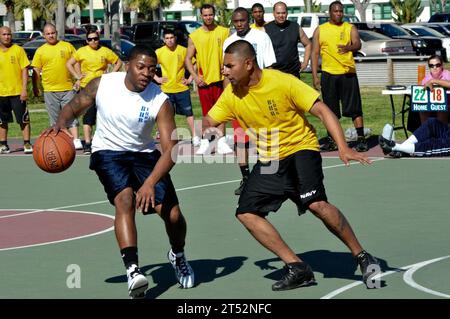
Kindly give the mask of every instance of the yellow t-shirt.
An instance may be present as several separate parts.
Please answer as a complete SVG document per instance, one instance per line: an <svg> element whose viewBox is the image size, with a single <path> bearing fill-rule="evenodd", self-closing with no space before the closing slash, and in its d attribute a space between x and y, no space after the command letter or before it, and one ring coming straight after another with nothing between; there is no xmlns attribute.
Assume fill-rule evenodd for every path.
<svg viewBox="0 0 450 319"><path fill-rule="evenodd" d="M262 27L257 26L256 23L252 23L250 26L250 28L256 29L261 31L265 31L264 26ZM267 23L268 22L264 23L267 24Z"/></svg>
<svg viewBox="0 0 450 319"><path fill-rule="evenodd" d="M161 90L165 93L177 93L182 92L188 90L188 86L182 84L182 80L184 79L185 73L184 61L186 56L187 49L181 45L177 45L174 51L170 50L166 45L156 50L158 62L161 66L162 76L167 78L169 80L161 85Z"/></svg>
<svg viewBox="0 0 450 319"><path fill-rule="evenodd" d="M106 47L102 46L96 50L92 49L89 45L87 45L78 49L73 56L76 61L80 63L81 69L81 73L86 75L81 79L80 84L81 88L83 88L93 79L101 76L106 70L109 64L114 64L118 61L119 57L110 49Z"/></svg>
<svg viewBox="0 0 450 319"><path fill-rule="evenodd" d="M42 73L42 84L45 92L59 92L71 90L73 86L72 77L66 66L66 63L75 51L75 49L72 44L64 41L58 41L54 46L46 43L37 49L32 62L32 66L41 69Z"/></svg>
<svg viewBox="0 0 450 319"><path fill-rule="evenodd" d="M223 44L225 40L229 35L229 29L221 26L217 26L213 31L207 31L202 26L189 35L194 44L196 49L196 55L198 74L203 76L204 82L208 85L212 83L222 81L223 77L221 70L223 63Z"/></svg>
<svg viewBox="0 0 450 319"><path fill-rule="evenodd" d="M21 94L22 90L22 70L27 67L30 63L23 48L14 44L5 51L0 48L0 96L16 96Z"/></svg>
<svg viewBox="0 0 450 319"><path fill-rule="evenodd" d="M355 64L352 51L344 54L338 52L338 46L339 44L343 45L351 43L351 34L352 24L345 22L340 25L335 25L328 22L319 26L319 36L320 52L322 59L322 70L334 75L349 73L356 73Z"/></svg>
<svg viewBox="0 0 450 319"><path fill-rule="evenodd" d="M221 123L236 119L256 145L261 161L282 159L300 150L308 149L318 151L319 146L314 127L306 120L305 113L309 111L319 96L319 93L303 82L292 75L277 70L263 69L260 83L251 87L243 96L239 96L233 92L232 85L228 85L208 114L214 120Z"/></svg>

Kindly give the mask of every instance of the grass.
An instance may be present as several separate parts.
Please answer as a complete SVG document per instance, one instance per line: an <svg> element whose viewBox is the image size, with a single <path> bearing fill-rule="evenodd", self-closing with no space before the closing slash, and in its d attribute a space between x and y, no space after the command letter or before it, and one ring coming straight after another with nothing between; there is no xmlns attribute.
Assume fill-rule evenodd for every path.
<svg viewBox="0 0 450 319"><path fill-rule="evenodd" d="M365 127L370 128L373 134L379 134L385 124L391 122L391 111L389 97L381 95L382 87L362 87L361 92ZM43 99L43 97L33 97L30 86L29 93L29 97L28 106L30 111L31 125L31 135L35 139L43 130L49 126L49 122L47 113ZM323 137L327 134L324 127L317 118L307 114L307 119L315 126L319 138ZM198 96L196 92L191 92L194 115L196 121L201 119L201 108L199 102ZM10 123L8 135L10 138L21 137L20 129L16 123ZM176 123L178 128L188 128L185 118L176 114ZM341 118L341 124L344 130L353 126L351 119L345 118ZM302 80L312 86L312 78L310 73L302 74ZM396 105L400 105L400 97L396 97L398 100Z"/></svg>

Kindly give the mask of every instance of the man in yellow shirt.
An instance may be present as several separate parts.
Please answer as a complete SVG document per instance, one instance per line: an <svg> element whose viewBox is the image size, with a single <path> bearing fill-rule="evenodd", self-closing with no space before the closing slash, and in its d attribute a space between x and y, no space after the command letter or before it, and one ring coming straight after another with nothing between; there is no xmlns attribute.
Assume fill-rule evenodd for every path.
<svg viewBox="0 0 450 319"><path fill-rule="evenodd" d="M264 25L266 24L266 20L265 22L264 17L265 11L263 5L259 3L254 3L251 8L252 16L254 21L255 22L250 25L250 29L251 28L257 29L261 31L265 31Z"/></svg>
<svg viewBox="0 0 450 319"><path fill-rule="evenodd" d="M112 73L121 70L122 62L117 55L110 49L100 45L100 40L97 28L91 26L87 28L86 37L86 45L77 50L69 60L67 61L66 66L69 71L77 80L75 86L83 89L93 79L99 77L106 72L109 65L113 65ZM84 140L83 153L87 155L91 154L92 129L96 122L96 116L97 110L94 104L83 116L83 128ZM81 68L74 68L78 63Z"/></svg>
<svg viewBox="0 0 450 319"><path fill-rule="evenodd" d="M294 76L270 69L261 70L256 61L256 53L251 44L243 40L238 40L228 46L225 52L223 73L230 82L217 102L209 112L205 120L212 128L236 118L256 145L260 158L254 167L239 199L236 215L239 220L261 245L275 254L285 263L286 274L271 287L275 291L286 290L309 285L315 283L314 275L310 266L299 258L291 248L285 243L276 229L265 217L272 211L277 211L285 200L290 199L297 205L298 213L302 214L309 210L324 223L327 228L347 246L360 265L364 281L369 288L374 288L369 281L375 269L379 270L378 261L364 250L358 241L350 225L340 210L328 202L323 182L322 164L318 141L313 126L306 120L305 113L308 112L320 119L334 138L339 148L339 156L347 166L352 159L364 164L372 163L366 156L347 147L342 129L336 117L326 105L318 99L319 94Z"/></svg>
<svg viewBox="0 0 450 319"><path fill-rule="evenodd" d="M35 81L39 82L42 76L42 84L44 92L44 98L49 117L50 125L54 125L62 108L72 99L75 94L73 87L73 83L71 75L66 67L66 63L75 51L73 45L65 41L58 41L56 28L52 23L47 23L43 29L44 36L46 43L37 49L31 65L34 69ZM76 119L66 124L73 138L75 149L82 149L82 145L78 135L78 120ZM38 89L36 95L40 94Z"/></svg>
<svg viewBox="0 0 450 319"><path fill-rule="evenodd" d="M359 152L367 152L369 149L364 133L364 125L361 99L359 86L353 54L361 48L361 42L356 27L347 22L343 21L344 16L342 3L338 1L334 1L329 5L330 21L319 26L315 31L313 35L312 70L313 80L313 84L316 89L321 88L323 100L331 109L338 118L342 116L351 118L358 136L358 140L355 149ZM322 146L322 150L327 151L332 151L337 149L335 141L334 142L330 135ZM318 75L318 67L319 53L322 58L322 75L320 81ZM342 114L341 111L340 103L342 103Z"/></svg>
<svg viewBox="0 0 450 319"><path fill-rule="evenodd" d="M229 35L229 29L215 24L214 20L215 12L215 7L209 4L204 4L200 9L203 25L189 35L188 45L185 63L187 70L189 71L198 87L198 93L202 109L203 116L206 116L208 112L217 100L223 91L223 78L221 71L223 60L223 44ZM222 137L217 140L217 153L222 154L233 153L233 151L228 145L224 133L225 124L219 127ZM195 154L204 154L210 150L210 144L208 139L202 139L200 147ZM195 56L198 74L194 68L192 60Z"/></svg>
<svg viewBox="0 0 450 319"><path fill-rule="evenodd" d="M30 63L23 48L12 43L12 36L10 27L0 27L0 154L4 154L11 153L7 141L8 123L13 122L13 111L17 122L21 127L24 143L24 153L31 153L33 150L30 141L30 119L26 103L27 97L28 67Z"/></svg>
<svg viewBox="0 0 450 319"><path fill-rule="evenodd" d="M155 74L154 80L161 85L161 90L167 94L176 114L184 115L191 130L192 143L195 147L200 146L200 137L195 133L194 117L190 95L190 91L188 86L192 81L192 76L191 74L187 80L185 77L185 67L184 63L186 55L186 48L177 44L177 39L174 30L166 29L163 33L165 46L162 47L156 50L158 61L161 67L162 77L160 77Z"/></svg>

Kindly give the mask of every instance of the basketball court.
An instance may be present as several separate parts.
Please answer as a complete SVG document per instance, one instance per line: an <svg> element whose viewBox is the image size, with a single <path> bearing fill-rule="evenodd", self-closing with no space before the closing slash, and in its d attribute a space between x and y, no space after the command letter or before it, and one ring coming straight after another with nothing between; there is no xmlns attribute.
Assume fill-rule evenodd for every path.
<svg viewBox="0 0 450 319"><path fill-rule="evenodd" d="M385 159L377 145L369 153L374 162L370 167L354 163L346 168L334 153L323 153L323 166L328 197L347 217L363 246L380 260L383 272L379 277L380 289L368 289L362 284L359 270L347 248L338 240L310 212L299 217L293 204L287 201L278 212L269 214L269 219L299 256L311 265L318 285L282 292L273 292L270 287L282 274L283 263L255 241L234 216L237 199L233 192L240 182L240 172L232 157L209 156L204 158L191 155L190 146L185 145L183 154L171 173L188 226L186 253L196 276L196 287L186 290L180 289L166 257L169 246L162 222L158 216L137 214L140 265L150 283L146 298L151 299L202 300L225 299L255 299L268 301L275 299L450 299L450 218L447 174L450 170L450 158L418 159ZM37 168L32 159L17 147L15 152L0 156L1 185L0 226L0 252L2 276L0 299L127 299L127 281L113 231L114 213L94 172L88 169L89 157L78 154L71 168L59 174L48 174Z"/></svg>

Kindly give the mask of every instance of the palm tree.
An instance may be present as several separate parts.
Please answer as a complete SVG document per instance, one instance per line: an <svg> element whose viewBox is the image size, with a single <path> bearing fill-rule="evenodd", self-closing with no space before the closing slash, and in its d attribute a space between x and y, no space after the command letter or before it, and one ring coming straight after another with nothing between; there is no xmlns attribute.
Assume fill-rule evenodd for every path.
<svg viewBox="0 0 450 319"><path fill-rule="evenodd" d="M397 16L397 18L393 17L395 22L404 23L408 23L415 22L425 8L421 5L421 0L390 0L390 3L393 9L393 13Z"/></svg>
<svg viewBox="0 0 450 319"><path fill-rule="evenodd" d="M137 10L142 13L146 16L150 16L150 20L156 20L161 19L161 10L169 7L173 4L174 0L125 0L124 3L134 10Z"/></svg>

